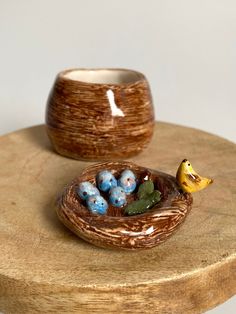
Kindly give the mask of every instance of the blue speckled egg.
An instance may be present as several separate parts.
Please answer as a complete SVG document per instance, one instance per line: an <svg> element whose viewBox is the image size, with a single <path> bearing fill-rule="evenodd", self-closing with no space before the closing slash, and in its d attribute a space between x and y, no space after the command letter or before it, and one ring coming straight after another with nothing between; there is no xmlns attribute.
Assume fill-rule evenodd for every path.
<svg viewBox="0 0 236 314"><path fill-rule="evenodd" d="M108 206L107 202L102 196L98 195L91 195L93 196L89 196L86 201L88 208L92 213L101 214L101 215L106 214Z"/></svg>
<svg viewBox="0 0 236 314"><path fill-rule="evenodd" d="M136 186L136 177L135 175L131 170L127 169L122 172L118 181L118 186L122 187L126 194L130 194L131 193L135 190Z"/></svg>
<svg viewBox="0 0 236 314"><path fill-rule="evenodd" d="M124 188L119 187L115 187L111 189L109 193L109 201L113 206L120 207L126 204L126 195L123 189Z"/></svg>
<svg viewBox="0 0 236 314"><path fill-rule="evenodd" d="M110 190L112 188L117 186L117 181L113 174L109 171L108 170L104 170L100 172L99 172L96 179L97 179L97 185L100 190L106 192Z"/></svg>
<svg viewBox="0 0 236 314"><path fill-rule="evenodd" d="M86 200L89 196L94 195L100 195L100 193L98 189L91 183L87 181L83 182L81 182L78 187L77 190L78 195L84 200Z"/></svg>

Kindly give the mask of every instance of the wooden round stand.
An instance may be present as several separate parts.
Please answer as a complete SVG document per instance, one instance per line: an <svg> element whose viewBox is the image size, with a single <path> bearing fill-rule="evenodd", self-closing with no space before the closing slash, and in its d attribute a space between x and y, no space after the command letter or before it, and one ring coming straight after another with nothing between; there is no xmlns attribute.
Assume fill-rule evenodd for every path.
<svg viewBox="0 0 236 314"><path fill-rule="evenodd" d="M91 163L65 158L53 152L43 126L37 126L12 133L0 138L0 311L7 313L156 313L196 313L203 312L223 302L236 293L236 145L219 137L197 130L159 122L155 125L155 133L149 148L135 158L130 159L139 165L163 171L174 175L181 160L187 157L199 173L214 178L214 184L207 189L193 195L193 207L185 222L171 238L159 246L145 251L123 251L98 248L78 238L61 224L55 213L55 198L62 188Z"/></svg>

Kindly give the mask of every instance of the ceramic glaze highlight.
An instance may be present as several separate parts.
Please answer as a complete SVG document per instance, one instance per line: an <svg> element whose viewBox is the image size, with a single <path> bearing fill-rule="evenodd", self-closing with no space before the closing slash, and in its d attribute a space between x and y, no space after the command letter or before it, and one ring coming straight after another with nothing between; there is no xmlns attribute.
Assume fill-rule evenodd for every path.
<svg viewBox="0 0 236 314"><path fill-rule="evenodd" d="M93 195L91 196L90 196L86 199L86 203L89 210L94 214L98 214L102 215L106 214L108 206L107 202L102 196L98 195Z"/></svg>
<svg viewBox="0 0 236 314"><path fill-rule="evenodd" d="M117 187L117 181L113 174L109 171L107 170L103 170L98 173L96 177L97 185L100 191L106 192L110 190L112 188Z"/></svg>
<svg viewBox="0 0 236 314"><path fill-rule="evenodd" d="M153 134L154 122L154 113L151 94L148 82L142 73L135 71L123 69L71 69L59 73L48 99L46 114L46 127L48 135L54 148L59 154L78 159L102 160L121 159L136 155L144 149L150 141Z"/></svg>
<svg viewBox="0 0 236 314"><path fill-rule="evenodd" d="M116 207L120 207L124 206L127 202L126 199L126 195L124 189L118 186L119 187L112 188L109 193L109 203Z"/></svg>
<svg viewBox="0 0 236 314"><path fill-rule="evenodd" d="M89 196L96 195L100 195L100 193L98 189L92 184L89 182L81 182L79 185L78 189L77 187L77 192L81 199L86 200Z"/></svg>
<svg viewBox="0 0 236 314"><path fill-rule="evenodd" d="M135 190L136 186L136 177L134 173L130 170L127 169L122 172L120 177L118 181L118 186L119 186L124 190L126 194L130 194L131 193Z"/></svg>

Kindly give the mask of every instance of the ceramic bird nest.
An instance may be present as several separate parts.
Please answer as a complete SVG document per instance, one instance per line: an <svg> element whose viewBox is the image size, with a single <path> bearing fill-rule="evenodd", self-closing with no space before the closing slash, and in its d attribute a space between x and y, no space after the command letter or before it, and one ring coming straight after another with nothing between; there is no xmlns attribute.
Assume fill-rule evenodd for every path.
<svg viewBox="0 0 236 314"><path fill-rule="evenodd" d="M66 226L79 237L99 247L131 250L151 248L161 243L171 236L184 220L191 208L192 202L192 197L190 193L183 192L179 187L174 177L165 173L139 166L130 162L104 162L87 167L84 171L67 186L59 197L57 204L57 213L59 218L63 223ZM117 179L124 169L130 169L136 174L137 180L137 188L145 176L153 181L155 188L161 192L161 201L153 207L144 213L131 216L125 214L125 207L118 208L110 204L105 215L99 215L90 212L83 201L78 197L77 190L80 183L86 181L96 184L96 177L99 171L106 169L110 170ZM137 196L135 192L127 196L127 205L135 200ZM104 194L104 198L108 197Z"/></svg>

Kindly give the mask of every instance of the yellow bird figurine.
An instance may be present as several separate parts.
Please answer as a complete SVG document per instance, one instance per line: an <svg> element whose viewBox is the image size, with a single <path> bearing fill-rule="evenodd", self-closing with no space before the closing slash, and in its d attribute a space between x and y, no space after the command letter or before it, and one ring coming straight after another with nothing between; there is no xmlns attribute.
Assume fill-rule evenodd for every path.
<svg viewBox="0 0 236 314"><path fill-rule="evenodd" d="M196 192L205 188L210 184L214 182L212 181L214 180L202 177L195 172L190 163L187 159L184 159L181 163L177 171L176 178L179 185L184 192L186 192L191 193Z"/></svg>

